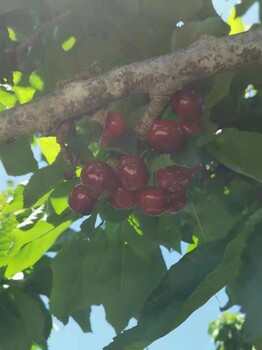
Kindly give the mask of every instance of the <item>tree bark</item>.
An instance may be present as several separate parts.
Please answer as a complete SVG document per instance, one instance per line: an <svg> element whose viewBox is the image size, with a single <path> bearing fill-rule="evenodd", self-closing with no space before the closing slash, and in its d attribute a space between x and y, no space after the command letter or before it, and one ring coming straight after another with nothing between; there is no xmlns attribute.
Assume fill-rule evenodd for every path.
<svg viewBox="0 0 262 350"><path fill-rule="evenodd" d="M96 111L106 106L113 101L134 93L149 93L151 103L148 110L142 118L136 130L143 139L151 122L162 112L171 96L181 87L193 81L228 71L238 69L254 64L262 64L262 30L258 29L235 35L220 38L204 35L188 48L175 53L153 58L114 69L97 77L86 80L79 80L73 81L51 94L5 111L0 113L0 143L3 143L15 137L37 131L47 134L53 130L60 124L68 120L88 114L92 115Z"/></svg>

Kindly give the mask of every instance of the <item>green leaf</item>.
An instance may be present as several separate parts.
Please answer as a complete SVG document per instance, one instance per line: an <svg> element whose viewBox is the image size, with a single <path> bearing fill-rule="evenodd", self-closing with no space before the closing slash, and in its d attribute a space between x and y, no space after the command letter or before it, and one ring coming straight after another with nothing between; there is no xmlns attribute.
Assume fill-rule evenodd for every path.
<svg viewBox="0 0 262 350"><path fill-rule="evenodd" d="M24 87L16 85L13 89L18 99L20 104L22 104L28 102L32 100L36 91L34 88L30 87Z"/></svg>
<svg viewBox="0 0 262 350"><path fill-rule="evenodd" d="M111 45L117 49L118 53L123 53L125 56L125 61L128 62L132 58L138 60L143 58L147 58L150 52L152 43L153 35L152 29L150 25L147 20L145 20L144 16L133 14L135 15L115 15L115 13L109 15L108 12L105 16L105 20L107 24L107 29L110 35L109 38ZM105 46L109 43L104 42Z"/></svg>
<svg viewBox="0 0 262 350"><path fill-rule="evenodd" d="M95 209L99 214L102 220L114 222L119 222L124 220L129 216L132 211L132 209L126 210L118 210L114 208L110 205L106 199L102 199L98 201L95 207Z"/></svg>
<svg viewBox="0 0 262 350"><path fill-rule="evenodd" d="M107 148L108 151L112 151L117 152L121 154L137 155L138 150L137 147L137 136L134 130L127 130L123 135L114 141L111 142Z"/></svg>
<svg viewBox="0 0 262 350"><path fill-rule="evenodd" d="M20 350L25 350L30 349L32 340L27 332L26 326L22 320L16 309L10 296L5 292L1 293L0 300L0 333L1 335L0 348L4 350L11 350L15 349Z"/></svg>
<svg viewBox="0 0 262 350"><path fill-rule="evenodd" d="M9 288L7 292L2 290L0 297L0 331L1 337L0 344L0 348L4 350L26 350L30 349L32 344L45 342L50 334L52 323L50 315L40 298L29 294L18 288Z"/></svg>
<svg viewBox="0 0 262 350"><path fill-rule="evenodd" d="M91 308L87 308L89 309L79 310L75 311L72 315L72 317L78 324L81 328L83 332L87 333L92 331L91 329L90 318Z"/></svg>
<svg viewBox="0 0 262 350"><path fill-rule="evenodd" d="M176 51L181 48L187 47L188 46L198 39L199 35L203 34L207 34L217 36L223 36L228 34L229 30L229 26L220 18L217 16L215 17L210 17L200 21L189 22L185 23L182 27L178 27L174 30L171 41L171 47L172 51Z"/></svg>
<svg viewBox="0 0 262 350"><path fill-rule="evenodd" d="M148 244L148 240L136 233L126 221L125 224L115 224L111 223L106 232L100 229L96 231L93 242L79 237L75 239L68 245L63 247L54 259L52 264L54 281L50 302L51 311L64 323L68 322L68 317L78 310L84 310L92 305L102 304L105 309L107 319L117 331L123 330L131 317L136 317L146 299L153 288L157 285L165 270L165 266L159 248ZM143 249L145 253L141 256ZM138 252L136 247L140 247ZM62 292L67 289L67 293Z"/></svg>
<svg viewBox="0 0 262 350"><path fill-rule="evenodd" d="M194 235L198 237L200 242L206 242L225 238L236 223L244 217L243 213L231 203L231 197L224 194L223 190L209 188L208 191L201 191L193 188L189 195L188 205L186 206L185 211L191 214L191 224L193 227Z"/></svg>
<svg viewBox="0 0 262 350"><path fill-rule="evenodd" d="M234 77L234 73L230 72L228 72L221 74L217 75L214 79L214 83L212 86L211 90L206 97L205 101L207 106L210 107L214 106L217 103L225 98L229 93L231 84Z"/></svg>
<svg viewBox="0 0 262 350"><path fill-rule="evenodd" d="M218 241L213 243L208 243L199 247L187 254L177 263L170 268L163 279L147 301L141 313L141 317L138 321L137 326L116 337L114 342L109 345L105 349L115 350L119 349L136 350L144 348L155 340L176 328L197 309L209 300L208 299L236 277L239 271L241 264L241 256L246 247L247 241L253 231L255 226L262 220L262 210L260 209L249 218L240 232L236 231L230 239Z"/></svg>
<svg viewBox="0 0 262 350"><path fill-rule="evenodd" d="M0 88L0 100L1 104L2 104L6 107L10 108L14 107L17 101L17 99L13 92L8 92Z"/></svg>
<svg viewBox="0 0 262 350"><path fill-rule="evenodd" d="M54 243L61 233L69 227L72 221L67 221L55 227L43 221L40 221L34 226L30 230L24 231L18 230L18 229L11 232L13 239L13 244L12 249L9 249L9 255L3 258L0 258L0 266L7 266L6 270L5 275L8 278L12 277L15 273L19 272L35 264L42 256Z"/></svg>
<svg viewBox="0 0 262 350"><path fill-rule="evenodd" d="M14 214L9 215L5 216L1 213L0 228L1 232L0 239L0 261L3 260L1 259L6 260L11 249L14 244L14 237L13 232L16 228L18 224L16 217ZM1 263L0 263L1 266L6 265Z"/></svg>
<svg viewBox="0 0 262 350"><path fill-rule="evenodd" d="M18 176L26 174L34 171L38 169L37 161L35 159L32 152L29 141L26 137L20 137L19 139L10 144L1 145L0 150L0 158L6 171L8 175L14 176Z"/></svg>
<svg viewBox="0 0 262 350"><path fill-rule="evenodd" d="M190 168L201 162L202 160L201 155L202 157L201 149L199 145L198 144L199 137L198 135L194 135L187 139L186 143L182 150L176 154L172 157L175 163L181 166L189 167Z"/></svg>
<svg viewBox="0 0 262 350"><path fill-rule="evenodd" d="M177 215L163 214L159 217L152 217L145 215L140 211L138 209L134 209L133 213L128 219L129 223L137 233L137 234L142 235L147 239L154 245L157 246L161 245L171 250L175 250L180 252L180 245L182 234L181 221Z"/></svg>
<svg viewBox="0 0 262 350"><path fill-rule="evenodd" d="M45 307L43 303L39 297L34 297L29 294L21 292L16 292L14 299L14 304L22 319L25 325L28 334L32 341L36 343L41 343L45 341L48 337L51 331L52 325L51 315L50 314Z"/></svg>
<svg viewBox="0 0 262 350"><path fill-rule="evenodd" d="M24 186L22 185L18 185L12 194L12 199L8 202L10 203L5 203L4 209L2 210L2 214L5 215L12 213L13 213L22 209L23 209L23 196Z"/></svg>
<svg viewBox="0 0 262 350"><path fill-rule="evenodd" d="M67 207L68 209L68 196L73 188L75 186L79 183L79 179L77 179L73 180L67 181L57 186L51 194L49 198L52 205L56 214L60 215Z"/></svg>
<svg viewBox="0 0 262 350"><path fill-rule="evenodd" d="M51 258L45 255L42 258L34 264L33 271L32 269L25 271L24 271L26 283L26 290L36 294L45 295L49 297L50 295L52 283L52 273L50 265L51 265Z"/></svg>
<svg viewBox="0 0 262 350"><path fill-rule="evenodd" d="M155 340L163 336L172 330L172 322L176 315L198 285L215 267L219 262L223 252L224 244L216 242L215 244L210 243L202 246L187 254L176 264L172 266L148 300L143 308L141 317L139 318L137 326L117 336L111 344L103 349L112 350L124 349L127 350L142 350Z"/></svg>
<svg viewBox="0 0 262 350"><path fill-rule="evenodd" d="M45 157L45 158L49 164L55 163L54 162L60 151L60 146L56 141L56 137L40 137L42 138L38 138L37 141L39 144L42 152Z"/></svg>
<svg viewBox="0 0 262 350"><path fill-rule="evenodd" d="M231 35L241 33L245 31L245 25L241 17L236 17L236 9L234 6L231 11L227 21L228 25L230 25L231 29L229 35Z"/></svg>
<svg viewBox="0 0 262 350"><path fill-rule="evenodd" d="M177 216L168 214L164 214L160 216L158 223L157 231L158 235L157 234L158 240L160 245L162 245L167 248L172 250L176 250L177 252L181 253L181 246L180 246L182 238L181 231L178 224L177 223Z"/></svg>
<svg viewBox="0 0 262 350"><path fill-rule="evenodd" d="M30 74L29 81L31 85L34 89L39 91L43 91L44 87L44 82L41 77L36 73L38 72L34 72Z"/></svg>
<svg viewBox="0 0 262 350"><path fill-rule="evenodd" d="M161 154L163 155L156 156L150 164L149 167L149 172L152 173L161 168L164 168L168 166L174 165L175 163L171 158L170 154Z"/></svg>
<svg viewBox="0 0 262 350"><path fill-rule="evenodd" d="M15 238L14 243L11 249L10 250L9 255L14 256L25 246L29 243L36 239L37 239L47 234L52 230L54 229L53 225L45 221L41 220L40 220L31 228L27 230L17 229L13 231L13 234Z"/></svg>
<svg viewBox="0 0 262 350"><path fill-rule="evenodd" d="M216 135L212 141L207 146L208 151L221 163L236 172L252 178L262 183L262 167L260 154L258 150L262 149L262 134L256 132L242 131L232 128L228 128Z"/></svg>
<svg viewBox="0 0 262 350"><path fill-rule="evenodd" d="M235 9L236 9L235 16L236 17L242 17L256 1L257 0L245 0L240 3L236 4Z"/></svg>
<svg viewBox="0 0 262 350"><path fill-rule="evenodd" d="M231 305L236 304L241 305L241 311L246 314L245 322L242 328L244 339L255 345L261 345L262 323L262 305L260 296L262 292L262 267L261 246L262 242L261 235L262 224L259 224L248 242L248 245L243 256L241 268L239 272L238 278L227 287L227 291L229 298L229 304Z"/></svg>
<svg viewBox="0 0 262 350"><path fill-rule="evenodd" d="M37 200L50 191L63 179L63 174L67 167L61 155L56 158L56 161L51 165L40 169L33 174L24 190L24 206L29 207L33 205Z"/></svg>
<svg viewBox="0 0 262 350"><path fill-rule="evenodd" d="M64 51L70 51L74 46L76 42L76 41L75 37L71 36L71 37L67 39L67 40L62 43L62 45L61 45Z"/></svg>
<svg viewBox="0 0 262 350"><path fill-rule="evenodd" d="M182 2L178 0L165 0L161 1L155 0L142 0L142 4L145 15L153 18L159 20L164 19L168 23L170 22L174 24L180 20L184 21L194 17L203 5L203 0L196 0L192 2L191 0L186 0Z"/></svg>

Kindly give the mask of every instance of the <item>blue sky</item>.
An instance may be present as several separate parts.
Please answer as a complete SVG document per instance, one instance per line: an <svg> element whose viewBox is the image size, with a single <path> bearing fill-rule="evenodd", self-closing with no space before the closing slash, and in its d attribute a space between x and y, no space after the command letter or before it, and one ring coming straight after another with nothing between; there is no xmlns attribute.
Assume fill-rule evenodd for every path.
<svg viewBox="0 0 262 350"><path fill-rule="evenodd" d="M207 328L209 323L218 317L220 312L219 308L225 305L227 298L224 291L220 291L217 295L209 300L202 308L198 310L190 317L177 329L148 347L148 350L175 350L173 349L184 350L198 349L205 350L214 350L214 346L211 342L210 338L207 333ZM81 350L87 348L91 350L100 350L111 341L115 334L113 329L105 320L105 315L102 307L93 307L92 312L91 319L93 334L84 334L75 322L72 319L67 326L63 326L59 321L54 320L54 329L49 341L49 346L50 350ZM227 19L230 9L239 1L221 0L214 0L213 2L216 9L223 19ZM28 178L29 175L15 178L7 176L0 162L0 174L1 178L0 191L6 189L6 180L11 180L18 184ZM163 248L163 254L168 268L182 257L177 252L170 253ZM244 18L246 24L254 23L258 21L258 4L255 4L252 9ZM132 319L129 326L133 326L136 322ZM237 310L236 306L232 312ZM36 151L36 153L36 159L38 156ZM185 244L183 248L185 251Z"/></svg>

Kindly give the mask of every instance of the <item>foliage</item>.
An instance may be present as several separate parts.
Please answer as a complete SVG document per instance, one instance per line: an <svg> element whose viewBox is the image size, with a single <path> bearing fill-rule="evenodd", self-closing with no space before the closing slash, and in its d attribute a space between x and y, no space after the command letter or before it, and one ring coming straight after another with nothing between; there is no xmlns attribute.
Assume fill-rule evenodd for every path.
<svg viewBox="0 0 262 350"><path fill-rule="evenodd" d="M252 350L252 345L244 341L241 331L244 321L244 316L240 314L232 314L225 312L220 316L217 320L210 323L208 331L210 335L215 343L217 350L228 350L232 349L247 350Z"/></svg>
<svg viewBox="0 0 262 350"><path fill-rule="evenodd" d="M259 297L262 291L260 242L262 219L262 168L260 157L262 142L262 94L262 67L250 67L196 82L191 87L198 90L204 97L207 105L203 118L206 133L191 138L181 153L173 155L156 153L139 141L133 129L148 104L148 96L129 96L108 106L109 110L120 112L125 116L128 127L127 134L111 144L106 150L100 148L98 141L102 130L98 125L85 119L76 122L76 133L68 136L67 145L81 160L107 160L112 166L118 156L126 153L142 156L151 174L150 185L154 184L153 171L174 164L192 167L201 161L203 168L190 185L188 203L184 210L174 215L164 214L158 217L148 217L136 209L121 211L114 209L105 201L101 201L90 216L83 218L79 231L76 221L80 218L68 209L67 196L79 180L65 181L63 175L68 168L53 135L35 134L20 138L0 147L1 160L7 174L11 176L27 175L27 183L10 186L0 195L0 319L0 349L27 350L37 348L47 349L47 340L51 330L51 314L66 324L72 316L84 332L91 332L90 313L92 305L103 305L107 319L118 335L106 349L142 349L177 327L219 290L226 286L230 305L239 304L247 315L240 334L246 342L261 348L262 307ZM53 91L58 82L75 76L96 60L100 63L102 71L183 48L194 42L200 33L222 36L243 30L243 23L239 16L244 14L255 1L243 1L231 14L229 24L224 23L215 11L210 0L164 0L160 2L156 0L78 0L56 1L11 0L0 4L0 111L5 110ZM180 252L182 241L190 244L189 252L167 271L159 246ZM122 332L132 317L138 319L137 327ZM177 119L168 107L163 114L163 118ZM42 302L41 295L48 297L49 306ZM221 331L214 340L223 340ZM15 278L21 270L23 274L19 281ZM228 316L223 316L222 323L228 323ZM80 168L75 170L79 177Z"/></svg>

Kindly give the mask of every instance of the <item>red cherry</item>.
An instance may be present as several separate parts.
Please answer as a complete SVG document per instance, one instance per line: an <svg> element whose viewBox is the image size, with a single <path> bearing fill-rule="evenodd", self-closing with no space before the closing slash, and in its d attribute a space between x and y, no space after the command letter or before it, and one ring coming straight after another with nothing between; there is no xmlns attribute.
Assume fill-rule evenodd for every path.
<svg viewBox="0 0 262 350"><path fill-rule="evenodd" d="M201 164L199 164L192 168L188 168L177 166L176 165L165 167L167 168L158 169L155 174L157 183L160 187L165 189L171 192L177 191L185 189L194 176L201 168Z"/></svg>
<svg viewBox="0 0 262 350"><path fill-rule="evenodd" d="M137 192L135 199L137 207L141 210L144 214L152 216L158 216L164 212L168 207L168 193L164 189L157 187L146 187Z"/></svg>
<svg viewBox="0 0 262 350"><path fill-rule="evenodd" d="M114 208L119 209L129 209L133 207L135 203L134 194L133 192L128 191L121 187L119 187L116 192L113 196L109 198L109 202Z"/></svg>
<svg viewBox="0 0 262 350"><path fill-rule="evenodd" d="M197 122L193 122L185 120L180 120L176 123L178 123L182 130L184 134L184 135L189 136L196 134L200 134L204 132L205 131L204 127L201 123Z"/></svg>
<svg viewBox="0 0 262 350"><path fill-rule="evenodd" d="M150 126L147 137L147 140L154 150L162 152L174 152L183 148L184 136L180 127L178 123L170 120L157 120Z"/></svg>
<svg viewBox="0 0 262 350"><path fill-rule="evenodd" d="M186 191L184 190L180 191L177 191L169 194L169 205L167 209L166 210L167 213L174 214L178 212L184 208L187 202L187 198Z"/></svg>
<svg viewBox="0 0 262 350"><path fill-rule="evenodd" d="M78 184L80 185L75 186L68 197L68 203L70 208L75 212L82 215L88 215L91 213L93 208L96 201L94 198L90 197L86 190L82 184Z"/></svg>
<svg viewBox="0 0 262 350"><path fill-rule="evenodd" d="M176 92L171 101L171 108L173 112L174 113L182 117L187 120L193 121L197 121L203 113L204 109L204 101L201 95L197 94L195 91L183 89Z"/></svg>
<svg viewBox="0 0 262 350"><path fill-rule="evenodd" d="M119 114L114 112L109 112L107 115L105 126L100 140L101 145L103 148L107 147L110 142L115 139L121 136L124 132L126 128L126 124L124 119L122 115Z"/></svg>
<svg viewBox="0 0 262 350"><path fill-rule="evenodd" d="M126 155L121 158L118 164L117 169L117 174L121 183L123 188L129 191L134 191L146 186L149 178L149 174L147 170L146 166L144 162L141 158L134 156Z"/></svg>
<svg viewBox="0 0 262 350"><path fill-rule="evenodd" d="M118 187L118 179L114 170L108 165L104 162L100 161L94 161L86 164L83 168L80 176L82 184L84 185L90 195L95 198L106 197L110 196L114 194Z"/></svg>

